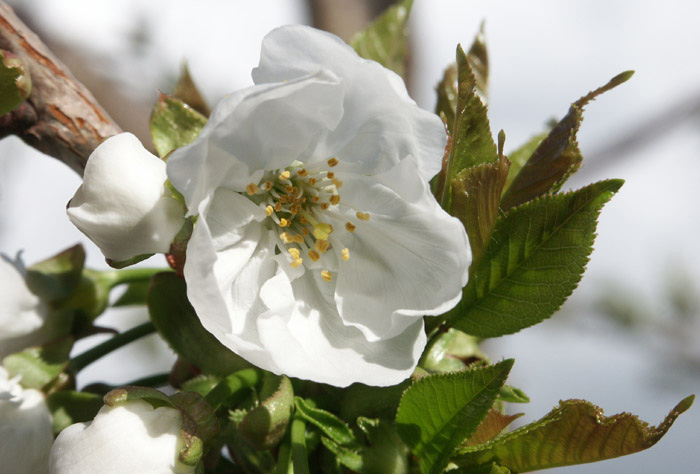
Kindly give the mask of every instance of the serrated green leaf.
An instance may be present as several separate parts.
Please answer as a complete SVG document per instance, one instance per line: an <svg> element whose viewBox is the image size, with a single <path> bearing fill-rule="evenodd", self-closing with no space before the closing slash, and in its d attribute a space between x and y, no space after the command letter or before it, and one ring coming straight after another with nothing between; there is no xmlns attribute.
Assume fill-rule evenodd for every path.
<svg viewBox="0 0 700 474"><path fill-rule="evenodd" d="M500 466L496 463L490 463L477 466L471 466L466 468L462 468L452 469L446 472L450 474L511 474L511 471L505 467Z"/></svg>
<svg viewBox="0 0 700 474"><path fill-rule="evenodd" d="M480 28L467 54L467 58L475 79L476 91L479 96L485 104L487 103L488 93L489 63L488 53L486 45L485 24L482 20Z"/></svg>
<svg viewBox="0 0 700 474"><path fill-rule="evenodd" d="M475 368L467 371L426 376L418 380L406 390L397 411L396 424L400 436L414 454L418 456L421 473L439 473L447 465L450 455L459 444L473 434L492 406L513 364L513 360L509 359L492 366Z"/></svg>
<svg viewBox="0 0 700 474"><path fill-rule="evenodd" d="M45 301L55 301L66 298L72 293L79 284L85 260L85 253L82 245L78 244L29 267L26 273L26 283L30 290Z"/></svg>
<svg viewBox="0 0 700 474"><path fill-rule="evenodd" d="M165 272L154 275L148 298L148 306L151 320L162 337L178 355L199 367L203 372L211 374L225 376L233 372L250 366L250 364L225 347L210 333L202 326L186 295L186 285L184 279L171 272Z"/></svg>
<svg viewBox="0 0 700 474"><path fill-rule="evenodd" d="M515 150L510 153L507 157L510 162L510 167L508 173L508 177L504 189L508 188L514 179L533 153L545 138L547 137L551 130L550 128L547 132L540 133L533 136L525 143Z"/></svg>
<svg viewBox="0 0 700 474"><path fill-rule="evenodd" d="M479 337L494 337L513 333L542 321L557 311L579 282L592 251L598 215L603 206L624 183L620 180L610 180L596 183L570 193L543 197L514 209L497 221L491 240L482 260L474 271L460 302L447 316L449 326Z"/></svg>
<svg viewBox="0 0 700 474"><path fill-rule="evenodd" d="M187 63L184 63L182 69L181 74L173 90L173 97L180 100L201 114L205 117L209 117L211 110L193 80L190 73Z"/></svg>
<svg viewBox="0 0 700 474"><path fill-rule="evenodd" d="M164 157L174 149L187 145L196 139L207 121L206 117L180 100L161 93L151 115L150 122L150 131L155 148L160 157Z"/></svg>
<svg viewBox="0 0 700 474"><path fill-rule="evenodd" d="M387 9L382 15L363 30L355 34L349 43L361 57L373 60L403 77L405 59L408 48L407 39L407 24L413 0L403 0Z"/></svg>
<svg viewBox="0 0 700 474"><path fill-rule="evenodd" d="M83 392L69 391L58 391L52 393L48 396L46 401L52 416L52 425L54 434L57 434L69 425L81 422L87 422L93 420L97 413L104 404L102 397L96 394Z"/></svg>
<svg viewBox="0 0 700 474"><path fill-rule="evenodd" d="M499 435L506 427L516 419L524 415L522 413L510 415L499 412L501 411L491 409L472 436L467 439L463 444L463 446L472 446L485 443Z"/></svg>
<svg viewBox="0 0 700 474"><path fill-rule="evenodd" d="M529 403L530 401L529 397L521 390L517 388L508 385L504 385L499 392L499 400L510 403Z"/></svg>
<svg viewBox="0 0 700 474"><path fill-rule="evenodd" d="M292 414L295 402L293 389L290 380L285 376L273 376L276 380L276 390L256 407L249 411L243 419L238 427L240 435L255 448L261 450L272 448L278 444L284 436Z"/></svg>
<svg viewBox="0 0 700 474"><path fill-rule="evenodd" d="M489 242L497 218L499 214L499 207L502 191L508 175L509 163L505 157L499 157L496 162L483 164L462 170L452 181L452 215L458 218L463 224L467 232L472 253L472 269L477 266Z"/></svg>
<svg viewBox="0 0 700 474"><path fill-rule="evenodd" d="M582 159L577 140L577 133L581 123L583 110L585 105L599 95L613 88L629 79L633 73L627 72L619 75L612 79L605 85L591 92L572 104L567 114L551 131L535 150L510 184L503 196L501 207L506 210L550 192L556 192L571 174L575 172L580 166Z"/></svg>
<svg viewBox="0 0 700 474"><path fill-rule="evenodd" d="M73 346L74 341L72 337L66 336L41 346L30 347L20 352L9 355L3 359L3 365L7 370L10 377L21 376L20 383L25 387L39 390L50 382L67 368L70 352Z"/></svg>
<svg viewBox="0 0 700 474"><path fill-rule="evenodd" d="M6 51L0 50L0 116L9 112L26 100L29 96L31 91L31 80L28 68L24 64L18 57Z"/></svg>
<svg viewBox="0 0 700 474"><path fill-rule="evenodd" d="M470 67L467 55L459 45L457 51L458 88L456 111L451 144L445 168L436 178L438 183L444 180L444 189L440 190L438 184L437 195L443 208L449 212L452 207L452 181L463 169L487 163L496 162L498 158L497 149L491 133L486 107L477 94L476 81Z"/></svg>
<svg viewBox="0 0 700 474"><path fill-rule="evenodd" d="M690 396L680 402L657 427L652 427L627 412L606 418L599 407L582 400L565 400L542 419L480 445L460 449L452 461L461 466L472 466L496 460L502 465L516 472L524 472L555 467L599 461L634 453L651 447L663 437L677 417L688 409L692 404L695 396Z"/></svg>
<svg viewBox="0 0 700 474"><path fill-rule="evenodd" d="M341 446L354 447L359 446L357 439L348 425L335 415L327 411L315 407L309 402L300 397L295 397L297 411L297 415L318 428L326 436Z"/></svg>

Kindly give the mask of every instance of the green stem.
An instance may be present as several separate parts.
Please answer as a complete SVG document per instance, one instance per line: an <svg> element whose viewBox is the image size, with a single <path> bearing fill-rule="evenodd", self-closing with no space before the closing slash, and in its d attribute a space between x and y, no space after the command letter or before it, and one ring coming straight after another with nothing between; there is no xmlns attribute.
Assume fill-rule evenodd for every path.
<svg viewBox="0 0 700 474"><path fill-rule="evenodd" d="M294 474L309 474L308 459L306 448L306 424L304 420L299 417L295 416L292 421L291 430L291 454L294 472Z"/></svg>
<svg viewBox="0 0 700 474"><path fill-rule="evenodd" d="M291 426L286 432L283 439L280 444L278 450L278 455L276 469L275 474L289 474L290 469L291 451Z"/></svg>
<svg viewBox="0 0 700 474"><path fill-rule="evenodd" d="M119 385L122 386L126 385L131 386L154 387L152 388L163 386L169 383L170 372L166 372L162 373L156 374L138 379L125 384Z"/></svg>
<svg viewBox="0 0 700 474"><path fill-rule="evenodd" d="M243 390L251 387L257 384L261 380L261 375L259 371L254 369L243 369L228 376L220 382L206 395L205 399L214 410L217 410L220 406Z"/></svg>
<svg viewBox="0 0 700 474"><path fill-rule="evenodd" d="M148 281L153 275L169 270L165 268L140 268L130 268L119 270L115 270L99 272L99 278L108 285L110 289L118 285L123 284L145 281Z"/></svg>
<svg viewBox="0 0 700 474"><path fill-rule="evenodd" d="M102 357L140 338L154 333L156 330L152 323L149 321L117 335L77 356L70 361L69 365L69 369L76 373Z"/></svg>

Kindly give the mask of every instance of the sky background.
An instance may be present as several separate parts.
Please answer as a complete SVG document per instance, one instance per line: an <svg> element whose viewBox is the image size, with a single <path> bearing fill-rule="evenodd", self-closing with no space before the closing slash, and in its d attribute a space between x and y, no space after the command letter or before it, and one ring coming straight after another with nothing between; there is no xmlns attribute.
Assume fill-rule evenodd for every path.
<svg viewBox="0 0 700 474"><path fill-rule="evenodd" d="M435 102L434 86L453 57L458 42L468 47L484 19L491 64L489 114L493 132L505 129L507 153L541 130L547 120L565 115L570 103L626 69L637 71L631 80L588 105L579 137L585 165L568 185L575 188L607 177L624 178L627 183L602 212L593 256L580 287L561 312L543 324L485 344L493 358L516 357L510 381L530 395L532 403L512 408L526 412L524 423L541 417L562 399L583 397L603 407L608 415L627 410L656 425L683 396L700 392L698 320L683 325L680 335L655 326L653 330L621 331L601 317L595 306L601 295L631 298L654 322L673 322L665 294L670 283L697 295L700 278L700 248L697 244L700 216L695 190L700 176L700 116L679 117L681 108L700 99L699 27L700 3L678 0L665 2L581 0L562 2L554 0L504 1L416 0L411 20L412 60L411 93L420 106L431 110ZM281 0L237 1L207 0L196 2L153 0L149 1L21 0L41 33L87 59L119 91L147 104L155 101L158 88L168 90L184 59L211 104L226 94L251 84L250 71L257 63L262 36L277 25L310 22L304 2ZM77 175L57 161L34 151L11 137L0 142L0 252L12 255L21 250L28 265L81 241L86 246L89 266L106 269L99 250L72 227L65 215L65 206L80 182ZM700 443L700 410L697 406L681 417L663 440L649 451L605 463L550 470L559 473L697 473L694 450ZM174 357L152 337L87 368L80 376L81 384L96 380L120 383L168 368ZM663 134L643 133L649 140L622 153L607 153L611 145L647 122L659 118L669 129ZM123 309L104 316L99 323L126 329L146 319L143 312ZM124 362L125 353L148 358L148 366ZM101 341L95 336L81 343L77 351ZM163 260L151 259L149 265L164 265Z"/></svg>

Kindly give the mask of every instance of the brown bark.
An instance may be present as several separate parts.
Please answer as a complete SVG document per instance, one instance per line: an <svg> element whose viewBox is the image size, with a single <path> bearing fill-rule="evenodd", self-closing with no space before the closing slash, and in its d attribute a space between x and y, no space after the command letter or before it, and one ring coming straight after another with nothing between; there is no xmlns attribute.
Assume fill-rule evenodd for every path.
<svg viewBox="0 0 700 474"><path fill-rule="evenodd" d="M0 138L14 134L31 146L63 162L81 175L88 157L98 144L106 138L121 132L119 127L100 106L89 91L73 77L66 67L60 62L40 39L21 22L5 2L0 1L0 48L13 53L19 57L28 69L32 82L32 91L27 101L19 107L0 118Z"/></svg>

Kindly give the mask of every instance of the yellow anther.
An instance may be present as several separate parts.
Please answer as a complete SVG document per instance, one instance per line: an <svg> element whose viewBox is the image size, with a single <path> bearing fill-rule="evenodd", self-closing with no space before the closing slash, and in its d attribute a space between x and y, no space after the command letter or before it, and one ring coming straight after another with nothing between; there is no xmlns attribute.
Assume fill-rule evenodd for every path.
<svg viewBox="0 0 700 474"><path fill-rule="evenodd" d="M271 216L273 214L274 210L274 208L272 206L268 205L267 207L266 205L265 211L267 216Z"/></svg>
<svg viewBox="0 0 700 474"><path fill-rule="evenodd" d="M288 193L292 193L293 191L293 186L289 185L288 184L285 188L285 191Z"/></svg>
<svg viewBox="0 0 700 474"><path fill-rule="evenodd" d="M294 242L293 238L287 233L286 232L282 232L280 235L281 240L286 244L289 244Z"/></svg>
<svg viewBox="0 0 700 474"><path fill-rule="evenodd" d="M332 273L327 270L323 270L321 273L322 278L327 282L330 282L332 279Z"/></svg>
<svg viewBox="0 0 700 474"><path fill-rule="evenodd" d="M370 215L369 213L359 212L359 210L356 214L357 218L363 221L367 221L370 220Z"/></svg>
<svg viewBox="0 0 700 474"><path fill-rule="evenodd" d="M279 179L282 180L287 180L289 179L291 175L290 171L286 170L279 175Z"/></svg>
<svg viewBox="0 0 700 474"><path fill-rule="evenodd" d="M347 261L350 259L350 255L348 247L341 250L341 256L342 260Z"/></svg>
<svg viewBox="0 0 700 474"><path fill-rule="evenodd" d="M330 158L327 162L330 167L334 167L335 166L339 163L337 159L335 158Z"/></svg>
<svg viewBox="0 0 700 474"><path fill-rule="evenodd" d="M303 262L303 259L301 258L297 258L290 263L291 268L296 268L300 266Z"/></svg>
<svg viewBox="0 0 700 474"><path fill-rule="evenodd" d="M281 219L280 220L280 224L278 224L282 227L285 227L290 225L290 221L284 218L283 218Z"/></svg>
<svg viewBox="0 0 700 474"><path fill-rule="evenodd" d="M328 173L327 171L327 177L328 179L332 179L336 176L335 175L334 173L329 171Z"/></svg>
<svg viewBox="0 0 700 474"><path fill-rule="evenodd" d="M309 229L305 227L303 228L302 229L302 233L304 236L308 236L309 234Z"/></svg>
<svg viewBox="0 0 700 474"><path fill-rule="evenodd" d="M320 254L315 250L311 250L308 252L308 256L312 259L310 260L314 261L314 262L319 260L320 258Z"/></svg>
<svg viewBox="0 0 700 474"><path fill-rule="evenodd" d="M345 225L345 227L347 231L353 233L356 228L356 226L350 222L347 222Z"/></svg>
<svg viewBox="0 0 700 474"><path fill-rule="evenodd" d="M309 221L308 220L306 217L302 216L300 219L300 222L304 225L308 224Z"/></svg>
<svg viewBox="0 0 700 474"><path fill-rule="evenodd" d="M272 182L268 180L268 181L265 182L265 187L268 191L269 190L272 188Z"/></svg>
<svg viewBox="0 0 700 474"><path fill-rule="evenodd" d="M308 173L306 169L303 168L299 170L298 169L297 174L298 176L303 177L307 175Z"/></svg>
<svg viewBox="0 0 700 474"><path fill-rule="evenodd" d="M250 182L246 187L246 190L247 194L252 196L252 195L256 194L258 190L258 186L254 183Z"/></svg>
<svg viewBox="0 0 700 474"><path fill-rule="evenodd" d="M343 182L337 179L338 178L333 178L332 181L334 185L335 183L336 188L340 189L343 185Z"/></svg>
<svg viewBox="0 0 700 474"><path fill-rule="evenodd" d="M295 234L293 238L295 243L302 244L304 241L304 239L302 235L300 234Z"/></svg>
<svg viewBox="0 0 700 474"><path fill-rule="evenodd" d="M330 243L326 240L316 240L315 245L314 243L314 248L322 254L326 252L330 245Z"/></svg>
<svg viewBox="0 0 700 474"><path fill-rule="evenodd" d="M313 186L314 185L316 184L316 179L312 177L310 178L309 179L309 184Z"/></svg>
<svg viewBox="0 0 700 474"><path fill-rule="evenodd" d="M290 248L289 251L290 256L295 260L300 258L300 253L299 249L295 248Z"/></svg>
<svg viewBox="0 0 700 474"><path fill-rule="evenodd" d="M328 236L333 230L329 224L325 223L319 223L313 227L313 235L318 239L323 240L327 240Z"/></svg>
<svg viewBox="0 0 700 474"><path fill-rule="evenodd" d="M338 205L338 204L340 200L340 195L336 194L335 194L330 197L330 202L334 205Z"/></svg>
<svg viewBox="0 0 700 474"><path fill-rule="evenodd" d="M280 211L282 210L282 203L278 202L276 202L275 205L275 211L279 212Z"/></svg>
<svg viewBox="0 0 700 474"><path fill-rule="evenodd" d="M328 202L322 202L320 206L323 210L327 210L330 205Z"/></svg>
<svg viewBox="0 0 700 474"><path fill-rule="evenodd" d="M317 202L320 200L319 196L316 195L312 197L312 201L316 203Z"/></svg>

